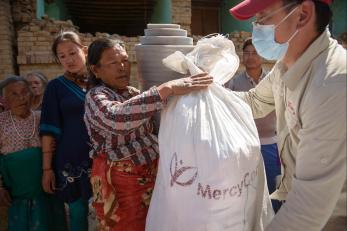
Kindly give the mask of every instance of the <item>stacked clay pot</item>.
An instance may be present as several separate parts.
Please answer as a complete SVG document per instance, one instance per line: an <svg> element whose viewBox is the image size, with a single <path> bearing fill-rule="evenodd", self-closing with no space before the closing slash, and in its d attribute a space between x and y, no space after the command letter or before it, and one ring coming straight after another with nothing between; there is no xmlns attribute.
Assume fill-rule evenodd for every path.
<svg viewBox="0 0 347 231"><path fill-rule="evenodd" d="M183 75L173 71L163 65L162 60L176 51L180 51L185 54L193 50L193 39L187 36L187 30L180 29L180 25L174 24L148 24L144 32L144 36L140 36L140 44L135 46L136 57L138 66L138 70L139 82L141 90L146 90L155 85L157 86L170 80L181 78L183 77Z"/></svg>
<svg viewBox="0 0 347 231"><path fill-rule="evenodd" d="M138 70L139 84L142 91L148 89L153 86L158 86L162 83L172 80L185 77L181 74L173 71L163 65L162 60L176 51L180 51L184 54L186 54L193 50L193 39L187 36L187 30L180 29L180 25L174 24L148 24L144 32L144 36L140 36L140 44L136 45L135 48ZM154 117L154 133L158 135L159 129L160 116L158 112Z"/></svg>

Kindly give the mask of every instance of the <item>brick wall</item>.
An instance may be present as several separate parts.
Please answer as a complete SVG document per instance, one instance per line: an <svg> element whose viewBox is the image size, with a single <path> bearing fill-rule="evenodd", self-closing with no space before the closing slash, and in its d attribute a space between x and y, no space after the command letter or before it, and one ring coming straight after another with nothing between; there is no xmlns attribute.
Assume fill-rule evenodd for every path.
<svg viewBox="0 0 347 231"><path fill-rule="evenodd" d="M7 74L15 73L17 66L20 75L24 75L30 71L36 70L42 72L50 79L62 74L63 70L60 65L56 63L51 52L51 46L56 33L62 30L70 30L79 31L70 21L56 21L44 16L42 20L35 19L34 15L33 6L35 1L31 0L19 0L11 1L13 11L16 16L16 21L23 24L17 31L16 40L12 22L10 0L1 1L0 17L5 23L0 25L0 34L1 38L0 45L0 57L5 60L0 63L0 78L2 78ZM90 34L85 34L79 33L84 45L88 45L97 38L102 37L110 37L122 39L126 44L132 66L131 73L131 84L137 86L137 67L135 53L135 45L139 43L138 37L128 37L115 35L111 35L104 33L96 33L95 36ZM191 17L191 0L172 0L172 11L173 23L179 24L190 33ZM242 44L245 38L249 37L251 33L245 32L234 32L230 34L230 38L235 44L238 53L241 54ZM15 45L18 46L18 55L16 60L11 59L15 54L16 50ZM273 64L271 63L264 63L268 70ZM194 36L195 41L201 37ZM23 25L29 19L31 20L24 26ZM242 64L239 70L243 69Z"/></svg>
<svg viewBox="0 0 347 231"><path fill-rule="evenodd" d="M41 20L34 20L29 24L18 31L18 52L17 61L19 68L19 73L22 75L34 70L40 71L46 75L50 79L62 74L63 70L60 65L55 63L51 50L51 46L56 33L62 30L70 30L77 31L77 28L73 25L71 21L56 21L45 17ZM128 37L116 35L110 35L106 33L96 33L95 35L79 33L80 36L84 44L88 45L97 38L104 37L109 37L121 39L125 42L131 63L132 63L131 74L131 84L138 87L137 76L137 68L135 52L135 45L139 43L138 37ZM234 43L238 54L241 55L242 51L242 45L245 39L252 35L248 32L234 32L229 35L229 37ZM271 69L273 63L269 62L265 62L264 65L267 70ZM200 36L193 36L195 42L202 37ZM241 65L238 71L241 71L245 68Z"/></svg>
<svg viewBox="0 0 347 231"><path fill-rule="evenodd" d="M29 72L35 70L40 71L50 79L62 74L63 72L61 65L55 63L51 49L54 38L59 31L64 30L71 30L77 32L77 28L73 25L71 21L58 21L50 19L44 16L42 20L34 19L27 25L22 28L18 31L18 53L17 60L20 75L24 75ZM127 50L129 54L129 59L132 64L132 68L131 83L137 86L137 73L135 52L134 48L135 44L139 43L138 37L128 37L116 35L110 35L106 33L96 33L95 36L88 33L78 33L84 45L88 46L93 41L97 38L106 37L117 38L123 40L126 44Z"/></svg>
<svg viewBox="0 0 347 231"><path fill-rule="evenodd" d="M0 79L3 79L6 75L15 73L15 38L15 34L13 26L13 21L11 11L10 0L1 0L0 3L0 60Z"/></svg>
<svg viewBox="0 0 347 231"><path fill-rule="evenodd" d="M71 21L54 21L46 17L41 20L34 19L27 25L21 28L17 33L18 46L18 50L17 63L19 67L19 74L24 75L28 72L35 70L40 71L44 74L50 79L62 73L62 69L60 65L56 64L51 51L51 47L55 34L61 30L72 30L76 31L76 28L72 25Z"/></svg>
<svg viewBox="0 0 347 231"><path fill-rule="evenodd" d="M22 26L28 23L34 18L35 18L36 12L35 8L36 4L36 0L11 0L12 8L13 20L17 29L18 29Z"/></svg>
<svg viewBox="0 0 347 231"><path fill-rule="evenodd" d="M191 33L191 0L172 0L172 21L174 24L178 24L182 26L180 27L188 31L188 35L192 34Z"/></svg>

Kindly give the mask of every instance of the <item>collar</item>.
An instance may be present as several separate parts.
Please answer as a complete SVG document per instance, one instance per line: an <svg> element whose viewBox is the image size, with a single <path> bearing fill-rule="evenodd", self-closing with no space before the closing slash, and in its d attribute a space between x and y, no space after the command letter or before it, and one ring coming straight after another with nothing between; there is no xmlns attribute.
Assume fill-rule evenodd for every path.
<svg viewBox="0 0 347 231"><path fill-rule="evenodd" d="M260 70L262 71L260 76L259 79L258 83L255 82L252 77L248 75L247 71L245 69L245 75L246 77L250 82L253 86L256 86L266 75L265 71L262 69Z"/></svg>
<svg viewBox="0 0 347 231"><path fill-rule="evenodd" d="M119 89L115 90L116 93L126 98L129 98L130 92L129 93L129 88L128 87L124 89Z"/></svg>
<svg viewBox="0 0 347 231"><path fill-rule="evenodd" d="M139 94L139 92L136 88L129 86L128 86L124 89L113 89L107 85L103 83L101 85L105 87L111 91L111 92L116 93L116 94L121 96L126 99L128 99Z"/></svg>
<svg viewBox="0 0 347 231"><path fill-rule="evenodd" d="M136 89L136 88L129 86L127 86L126 89L118 90L116 90L117 93L122 95L122 96L126 98L130 98L135 96L139 94L140 93L139 90Z"/></svg>
<svg viewBox="0 0 347 231"><path fill-rule="evenodd" d="M285 71L282 79L285 84L290 90L294 90L298 84L302 77L309 67L314 59L321 53L328 48L328 47L330 43L330 33L327 28L304 52L296 61L293 66L288 69L287 68L286 72L284 67L285 65L279 61L279 65L277 66L281 66L282 71Z"/></svg>

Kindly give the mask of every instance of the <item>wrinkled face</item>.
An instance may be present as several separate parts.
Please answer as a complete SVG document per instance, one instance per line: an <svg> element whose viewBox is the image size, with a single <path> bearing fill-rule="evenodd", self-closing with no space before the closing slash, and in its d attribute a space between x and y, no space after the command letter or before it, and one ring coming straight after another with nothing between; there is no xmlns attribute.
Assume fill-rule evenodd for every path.
<svg viewBox="0 0 347 231"><path fill-rule="evenodd" d="M44 91L44 85L40 78L34 75L30 75L26 77L26 79L30 84L31 90L34 96L38 96L43 95Z"/></svg>
<svg viewBox="0 0 347 231"><path fill-rule="evenodd" d="M60 43L59 43L57 47L57 55L60 62L65 70L66 71L73 73L82 73L85 69L86 58L87 52L87 48L85 47L81 47L74 43L70 41L64 41Z"/></svg>
<svg viewBox="0 0 347 231"><path fill-rule="evenodd" d="M23 82L19 81L19 82L12 83L7 86L3 89L3 95L6 106L13 112L18 111L29 111L31 107L32 97L32 93L29 87Z"/></svg>
<svg viewBox="0 0 347 231"><path fill-rule="evenodd" d="M261 68L262 60L262 59L258 54L256 51L256 50L253 45L249 45L244 48L243 53L242 59L244 66L245 64L246 69L252 69Z"/></svg>
<svg viewBox="0 0 347 231"><path fill-rule="evenodd" d="M124 89L129 86L130 76L130 63L128 59L128 54L124 49L119 46L115 46L117 47L109 48L105 49L102 54L98 65L93 65L93 71L97 78L101 79L103 83L114 89Z"/></svg>

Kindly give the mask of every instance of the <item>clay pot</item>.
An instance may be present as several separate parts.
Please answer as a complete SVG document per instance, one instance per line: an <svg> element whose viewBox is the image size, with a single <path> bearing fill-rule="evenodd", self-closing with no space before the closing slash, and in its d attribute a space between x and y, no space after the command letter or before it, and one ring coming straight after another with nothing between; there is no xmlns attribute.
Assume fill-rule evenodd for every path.
<svg viewBox="0 0 347 231"><path fill-rule="evenodd" d="M187 35L187 31L182 29L172 28L154 28L152 29L145 29L145 36L181 36L186 37Z"/></svg>
<svg viewBox="0 0 347 231"><path fill-rule="evenodd" d="M158 28L175 28L179 29L180 27L180 25L176 24L147 24L147 28L149 29Z"/></svg>
<svg viewBox="0 0 347 231"><path fill-rule="evenodd" d="M190 45L137 45L135 48L138 65L138 69L139 83L142 90L146 90L153 86L157 86L165 82L175 79L181 78L184 76L181 74L173 71L162 64L162 60L168 56L176 51L180 51L185 54L190 52L194 47Z"/></svg>
<svg viewBox="0 0 347 231"><path fill-rule="evenodd" d="M163 65L162 60L176 51L180 51L185 54L193 50L193 39L186 36L188 31L180 29L180 26L176 24L147 24L148 29L145 29L145 36L141 36L140 39L141 44L136 45L135 48L138 70L139 81L141 90L146 90L155 85L159 85L167 81L183 77L183 75L173 71Z"/></svg>
<svg viewBox="0 0 347 231"><path fill-rule="evenodd" d="M180 26L176 24L148 24L145 30L145 36L141 36L140 39L141 44L136 45L135 48L137 62L139 82L141 90L146 90L153 86L157 86L165 82L184 77L182 74L173 71L162 64L162 60L176 51L180 51L185 54L186 54L193 50L193 39L187 36L187 31L180 29ZM160 117L158 112L154 117L154 133L158 134Z"/></svg>

